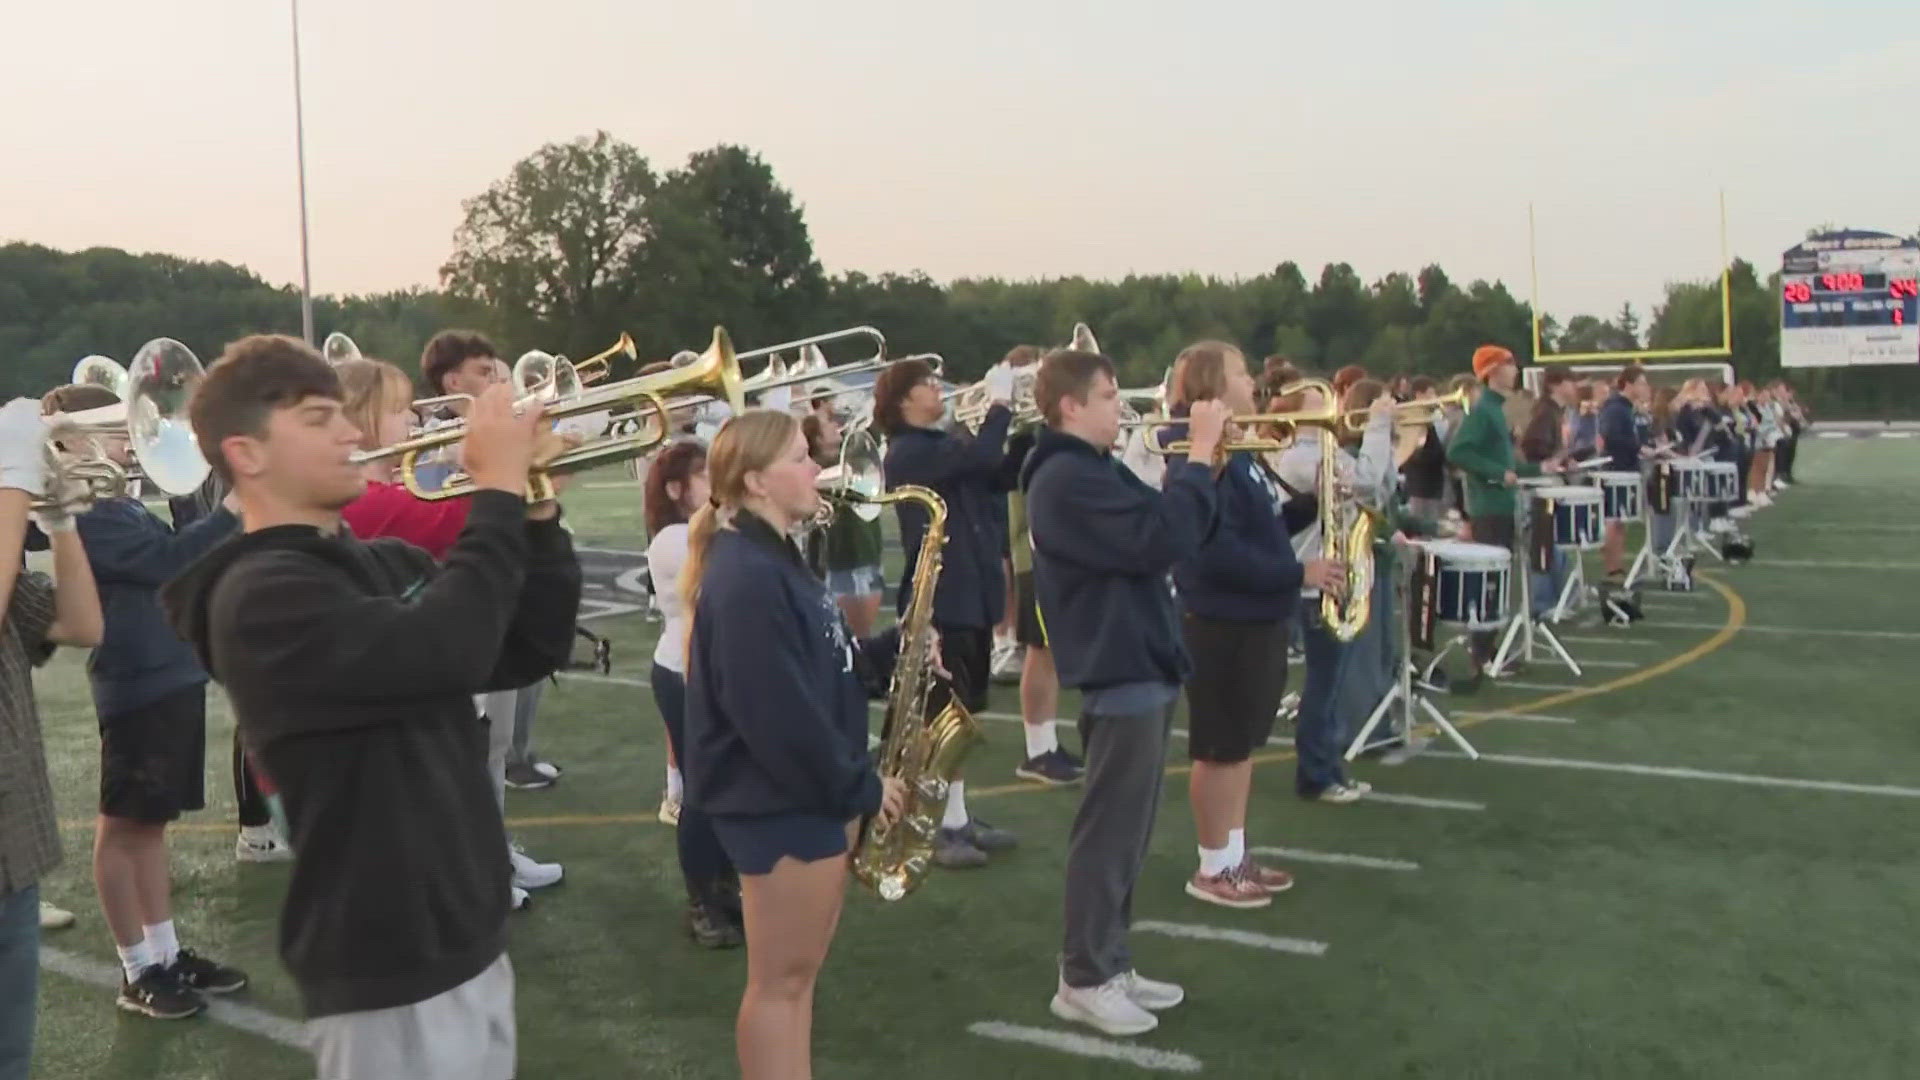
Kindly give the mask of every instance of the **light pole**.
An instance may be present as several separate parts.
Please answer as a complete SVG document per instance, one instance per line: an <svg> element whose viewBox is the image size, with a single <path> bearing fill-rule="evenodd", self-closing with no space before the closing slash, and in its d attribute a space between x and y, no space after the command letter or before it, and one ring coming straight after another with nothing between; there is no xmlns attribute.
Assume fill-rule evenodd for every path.
<svg viewBox="0 0 1920 1080"><path fill-rule="evenodd" d="M298 0L290 0L292 24L293 67L296 114L296 140L299 180L300 224L300 237L302 272L302 331L304 340L311 346L314 341L313 313L309 253L305 156L304 151L304 121L299 34Z"/></svg>

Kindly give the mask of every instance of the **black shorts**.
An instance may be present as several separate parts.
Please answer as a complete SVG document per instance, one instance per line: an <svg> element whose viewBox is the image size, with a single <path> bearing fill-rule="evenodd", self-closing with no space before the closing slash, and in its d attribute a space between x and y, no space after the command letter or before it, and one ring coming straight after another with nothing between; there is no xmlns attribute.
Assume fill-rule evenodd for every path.
<svg viewBox="0 0 1920 1080"><path fill-rule="evenodd" d="M1243 762L1269 739L1286 688L1288 620L1265 622L1238 622L1209 619L1185 613L1182 620L1185 644L1194 666L1186 688L1189 710L1189 755L1192 760L1226 764Z"/></svg>
<svg viewBox="0 0 1920 1080"><path fill-rule="evenodd" d="M1039 612L1033 571L1029 570L1015 575L1015 601L1016 606L1014 628L1016 641L1021 645L1047 648L1048 644L1044 625Z"/></svg>
<svg viewBox="0 0 1920 1080"><path fill-rule="evenodd" d="M992 630L984 628L939 627L942 663L952 677L957 698L970 713L986 710L990 678Z"/></svg>
<svg viewBox="0 0 1920 1080"><path fill-rule="evenodd" d="M716 814L709 817L718 843L740 874L754 876L769 873L784 857L791 857L804 864L844 854L848 851L847 822L828 815L804 812L758 815Z"/></svg>
<svg viewBox="0 0 1920 1080"><path fill-rule="evenodd" d="M169 823L185 812L205 808L205 686L201 684L175 692L143 706L101 718L100 813L105 816L147 823Z"/></svg>

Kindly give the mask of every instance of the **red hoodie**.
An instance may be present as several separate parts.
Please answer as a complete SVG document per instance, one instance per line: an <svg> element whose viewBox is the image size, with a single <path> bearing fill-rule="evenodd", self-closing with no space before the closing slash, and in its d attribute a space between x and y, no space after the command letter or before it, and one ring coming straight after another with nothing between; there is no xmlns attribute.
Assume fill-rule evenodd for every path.
<svg viewBox="0 0 1920 1080"><path fill-rule="evenodd" d="M443 560L467 522L472 499L464 496L440 501L420 500L398 484L369 481L363 494L343 510L343 518L355 536L363 540L384 537L399 538L423 549L438 562Z"/></svg>

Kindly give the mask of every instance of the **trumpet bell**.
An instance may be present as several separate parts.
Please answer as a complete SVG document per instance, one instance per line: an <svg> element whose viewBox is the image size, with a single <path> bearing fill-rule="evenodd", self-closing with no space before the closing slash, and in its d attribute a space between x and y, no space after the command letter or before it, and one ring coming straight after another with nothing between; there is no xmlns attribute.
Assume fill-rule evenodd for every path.
<svg viewBox="0 0 1920 1080"><path fill-rule="evenodd" d="M77 385L99 386L109 390L118 397L125 398L128 385L128 370L116 361L106 356L96 354L85 357L75 365L70 382Z"/></svg>
<svg viewBox="0 0 1920 1080"><path fill-rule="evenodd" d="M531 350L521 356L515 363L512 370L513 383L519 395L548 403L578 396L582 389L582 381L575 367L567 360L539 350Z"/></svg>
<svg viewBox="0 0 1920 1080"><path fill-rule="evenodd" d="M198 490L211 470L193 433L189 418L189 405L194 392L204 376L204 368L188 347L171 338L158 338L143 345L128 368L128 389L125 406L129 443L144 475L167 494L182 495Z"/></svg>
<svg viewBox="0 0 1920 1080"><path fill-rule="evenodd" d="M322 347L323 358L331 365L338 365L345 362L363 359L363 354L351 337L341 331L333 331L324 339Z"/></svg>
<svg viewBox="0 0 1920 1080"><path fill-rule="evenodd" d="M824 497L821 514L823 525L829 522L838 504L849 509L862 521L873 521L881 514L882 506L878 499L885 491L881 457L877 441L864 429L849 430L842 443L839 462L821 471L816 480L816 490Z"/></svg>

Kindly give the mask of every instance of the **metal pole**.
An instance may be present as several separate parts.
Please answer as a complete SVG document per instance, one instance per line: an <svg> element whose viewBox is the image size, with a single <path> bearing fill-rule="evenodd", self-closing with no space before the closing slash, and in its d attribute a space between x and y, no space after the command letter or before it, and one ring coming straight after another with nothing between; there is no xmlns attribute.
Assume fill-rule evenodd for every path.
<svg viewBox="0 0 1920 1080"><path fill-rule="evenodd" d="M314 330L309 248L305 153L304 155L304 120L299 33L298 0L290 0L292 24L293 65L296 117L296 140L299 180L301 262L302 266L302 332L304 340L311 346L314 341Z"/></svg>

